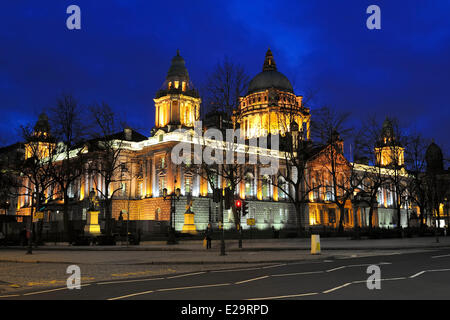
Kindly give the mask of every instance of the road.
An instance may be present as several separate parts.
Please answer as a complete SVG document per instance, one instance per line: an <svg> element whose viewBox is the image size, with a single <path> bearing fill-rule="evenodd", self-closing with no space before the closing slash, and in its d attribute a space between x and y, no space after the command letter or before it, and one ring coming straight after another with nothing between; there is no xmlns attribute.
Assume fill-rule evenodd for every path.
<svg viewBox="0 0 450 320"><path fill-rule="evenodd" d="M53 288L28 291L0 296L0 300L32 299L57 300L61 299L100 300L154 299L159 300L238 300L255 299L259 300L304 299L450 299L450 248L413 253L382 255L378 256L309 261L292 263L284 263L246 268L202 271L178 274L82 284L81 289ZM366 273L369 265L379 265L381 272L380 289L368 290L367 280L371 274Z"/></svg>

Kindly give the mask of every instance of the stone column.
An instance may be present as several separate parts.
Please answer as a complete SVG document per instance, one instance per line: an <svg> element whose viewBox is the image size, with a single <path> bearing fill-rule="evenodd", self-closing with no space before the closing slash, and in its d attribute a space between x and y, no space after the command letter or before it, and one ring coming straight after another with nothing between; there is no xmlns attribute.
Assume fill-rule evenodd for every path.
<svg viewBox="0 0 450 320"><path fill-rule="evenodd" d="M157 181L156 172L156 156L157 155L153 154L151 164L151 166L152 170L150 179L151 177L152 192L152 196L159 196L159 191L156 185Z"/></svg>

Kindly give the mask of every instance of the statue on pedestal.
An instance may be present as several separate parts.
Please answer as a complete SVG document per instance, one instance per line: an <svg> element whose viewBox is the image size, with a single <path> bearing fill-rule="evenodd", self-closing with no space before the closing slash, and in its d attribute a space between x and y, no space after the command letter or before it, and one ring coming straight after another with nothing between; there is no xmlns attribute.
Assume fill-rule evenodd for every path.
<svg viewBox="0 0 450 320"><path fill-rule="evenodd" d="M92 188L89 194L89 211L98 211L99 209L99 203L98 196L97 196L95 191L94 188Z"/></svg>

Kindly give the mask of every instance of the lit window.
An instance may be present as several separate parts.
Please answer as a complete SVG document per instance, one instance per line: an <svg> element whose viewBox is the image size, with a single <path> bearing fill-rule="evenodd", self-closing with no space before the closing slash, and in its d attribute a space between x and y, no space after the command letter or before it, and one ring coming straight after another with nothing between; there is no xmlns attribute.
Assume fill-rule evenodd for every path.
<svg viewBox="0 0 450 320"><path fill-rule="evenodd" d="M192 177L191 175L187 175L186 177L185 175L185 194L188 194L192 192Z"/></svg>

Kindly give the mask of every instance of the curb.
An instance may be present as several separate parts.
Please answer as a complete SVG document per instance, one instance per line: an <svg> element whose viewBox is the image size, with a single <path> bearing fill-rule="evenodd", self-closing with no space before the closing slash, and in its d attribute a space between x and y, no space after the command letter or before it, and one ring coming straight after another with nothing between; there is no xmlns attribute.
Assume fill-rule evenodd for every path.
<svg viewBox="0 0 450 320"><path fill-rule="evenodd" d="M174 247L160 248L130 247L103 247L99 248L93 247L45 247L33 248L33 251L104 251L108 252L121 251L155 251L162 252L160 251L175 252L208 252L203 248L194 249L184 248L178 248ZM434 245L413 246L401 247L328 247L322 246L322 250L338 250L345 251L350 250L354 251L367 250L398 250L421 249L441 249L450 248L450 245L446 244L439 245L438 243ZM226 251L235 252L246 252L277 251L310 251L310 248L299 248L295 247L283 248L266 248L230 248ZM22 247L5 247L0 249L9 250L26 250Z"/></svg>
<svg viewBox="0 0 450 320"><path fill-rule="evenodd" d="M231 260L209 261L200 260L196 261L151 261L147 262L127 263L113 263L109 265L200 265L227 264L257 264L288 263L305 262L319 260L322 258L331 259L335 259L335 256L321 255L314 255L314 258L304 259L292 259L288 260L284 259L264 260L251 261L243 260ZM105 263L93 263L65 262L38 260L33 260L29 261L13 259L10 260L6 259L1 259L0 263L4 262L9 263L31 263L38 264L42 263L47 264L55 264L96 265L101 265Z"/></svg>

